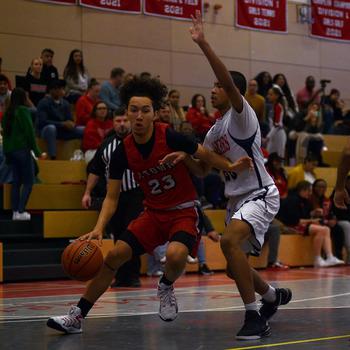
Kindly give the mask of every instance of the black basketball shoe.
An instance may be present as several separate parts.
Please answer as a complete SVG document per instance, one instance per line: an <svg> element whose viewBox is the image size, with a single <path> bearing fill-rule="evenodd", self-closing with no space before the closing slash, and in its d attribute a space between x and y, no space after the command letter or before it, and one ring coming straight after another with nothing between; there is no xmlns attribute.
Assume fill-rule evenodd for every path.
<svg viewBox="0 0 350 350"><path fill-rule="evenodd" d="M262 316L267 320L269 320L277 311L279 306L288 304L292 298L292 292L290 289L286 288L276 288L276 300L273 302L268 302L263 299L262 300L262 304L263 304L259 311L261 315Z"/></svg>
<svg viewBox="0 0 350 350"><path fill-rule="evenodd" d="M245 319L244 324L240 331L237 333L236 338L238 340L257 340L263 337L266 337L270 335L270 328L265 318L260 315L258 311L248 310L245 314Z"/></svg>

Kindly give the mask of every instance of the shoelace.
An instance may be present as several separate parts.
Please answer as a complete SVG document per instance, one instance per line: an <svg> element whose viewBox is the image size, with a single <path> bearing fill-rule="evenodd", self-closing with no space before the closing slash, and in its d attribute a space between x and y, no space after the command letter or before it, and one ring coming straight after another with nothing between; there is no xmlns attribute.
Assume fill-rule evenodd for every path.
<svg viewBox="0 0 350 350"><path fill-rule="evenodd" d="M176 304L176 300L175 295L173 291L173 288L169 288L167 289L159 289L159 293L160 301L162 306L168 306L166 305L175 306Z"/></svg>

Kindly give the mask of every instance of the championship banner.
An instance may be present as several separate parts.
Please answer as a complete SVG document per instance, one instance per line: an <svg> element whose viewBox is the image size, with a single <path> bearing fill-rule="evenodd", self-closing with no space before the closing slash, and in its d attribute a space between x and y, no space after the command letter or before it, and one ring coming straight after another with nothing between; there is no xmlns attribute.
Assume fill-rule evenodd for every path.
<svg viewBox="0 0 350 350"><path fill-rule="evenodd" d="M311 0L311 14L312 18L311 35L317 37L321 38L345 41L350 41L350 0L345 0L341 1L337 0Z"/></svg>
<svg viewBox="0 0 350 350"><path fill-rule="evenodd" d="M141 12L141 0L79 0L79 5L92 8L106 11L121 12L127 13L140 14Z"/></svg>
<svg viewBox="0 0 350 350"><path fill-rule="evenodd" d="M171 18L182 20L191 20L191 15L195 15L196 10L200 10L202 13L202 0L144 0L144 14L149 15L162 17Z"/></svg>
<svg viewBox="0 0 350 350"><path fill-rule="evenodd" d="M33 1L49 3L56 4L71 5L75 5L77 2L77 0L33 0Z"/></svg>
<svg viewBox="0 0 350 350"><path fill-rule="evenodd" d="M236 4L236 26L238 27L262 31L277 32L287 32L287 0L235 0Z"/></svg>

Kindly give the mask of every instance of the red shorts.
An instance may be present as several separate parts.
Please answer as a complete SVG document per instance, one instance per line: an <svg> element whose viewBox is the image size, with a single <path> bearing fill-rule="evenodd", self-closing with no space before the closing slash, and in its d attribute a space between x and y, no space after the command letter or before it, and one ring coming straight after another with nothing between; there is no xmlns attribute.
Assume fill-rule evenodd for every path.
<svg viewBox="0 0 350 350"><path fill-rule="evenodd" d="M171 240L172 236L177 232L182 231L194 236L196 239L196 243L190 253L191 256L196 257L201 236L198 228L199 216L196 208L192 207L191 208L171 210L167 211L161 210L146 209L143 213L129 224L128 229L137 239L140 244L142 245L146 252L152 254L154 249L158 246L162 245Z"/></svg>

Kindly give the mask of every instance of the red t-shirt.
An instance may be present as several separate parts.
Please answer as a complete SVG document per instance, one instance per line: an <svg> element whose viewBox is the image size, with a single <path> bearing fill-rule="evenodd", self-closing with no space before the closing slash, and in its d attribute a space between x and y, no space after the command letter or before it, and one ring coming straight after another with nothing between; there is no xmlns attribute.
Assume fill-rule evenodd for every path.
<svg viewBox="0 0 350 350"><path fill-rule="evenodd" d="M214 123L214 119L200 112L198 109L191 107L188 111L186 115L186 118L188 122L190 122L194 130L197 135L206 135L206 134Z"/></svg>
<svg viewBox="0 0 350 350"><path fill-rule="evenodd" d="M267 167L267 170L269 174L273 179L278 190L281 198L286 198L288 194L288 183L286 177L279 173L275 175L271 173Z"/></svg>
<svg viewBox="0 0 350 350"><path fill-rule="evenodd" d="M76 125L79 126L83 126L87 125L87 124L90 119L92 111L94 106L98 101L93 100L87 95L82 95L78 100L76 104Z"/></svg>
<svg viewBox="0 0 350 350"><path fill-rule="evenodd" d="M90 119L87 124L84 130L83 138L82 143L82 148L84 151L89 150L97 149L100 145L109 131L113 128L113 124L112 120L101 121L96 119Z"/></svg>

